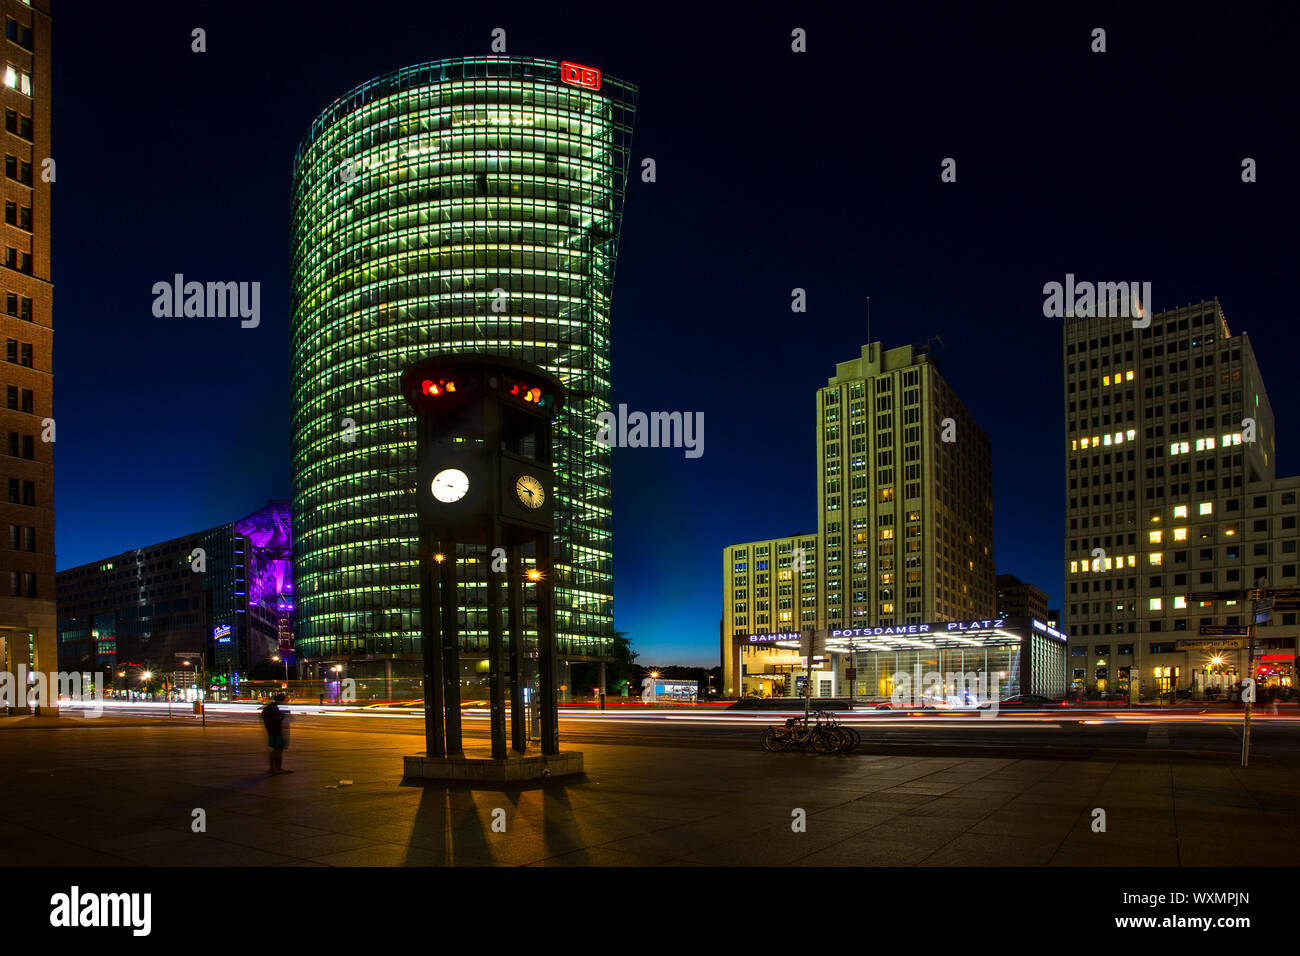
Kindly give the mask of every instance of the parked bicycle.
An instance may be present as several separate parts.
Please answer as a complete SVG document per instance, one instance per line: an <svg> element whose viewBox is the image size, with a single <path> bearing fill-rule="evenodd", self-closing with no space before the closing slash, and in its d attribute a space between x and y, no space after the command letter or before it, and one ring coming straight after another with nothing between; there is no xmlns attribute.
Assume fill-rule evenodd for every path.
<svg viewBox="0 0 1300 956"><path fill-rule="evenodd" d="M792 717L786 720L784 727L766 727L761 736L761 744L768 752L781 752L789 750L812 751L820 753L850 753L860 744L860 735L851 727L840 723L833 714L823 711L814 711L807 717Z"/></svg>

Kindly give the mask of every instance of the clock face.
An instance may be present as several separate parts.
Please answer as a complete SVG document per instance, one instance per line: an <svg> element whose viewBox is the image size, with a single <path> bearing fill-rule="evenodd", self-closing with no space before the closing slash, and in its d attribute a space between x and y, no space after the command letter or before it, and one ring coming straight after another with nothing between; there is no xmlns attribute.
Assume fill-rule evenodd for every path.
<svg viewBox="0 0 1300 956"><path fill-rule="evenodd" d="M431 492L435 499L444 503L453 503L463 498L469 489L469 477L462 471L455 468L441 470L436 474L431 483Z"/></svg>
<svg viewBox="0 0 1300 956"><path fill-rule="evenodd" d="M515 491L518 499L525 506L532 509L540 508L545 500L545 490L543 484L537 477L525 474L518 477L515 486Z"/></svg>

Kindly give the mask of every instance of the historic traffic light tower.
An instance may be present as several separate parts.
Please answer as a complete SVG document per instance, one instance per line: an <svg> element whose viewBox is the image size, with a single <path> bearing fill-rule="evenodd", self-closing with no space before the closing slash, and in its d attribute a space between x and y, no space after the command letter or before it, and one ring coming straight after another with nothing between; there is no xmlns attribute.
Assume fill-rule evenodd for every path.
<svg viewBox="0 0 1300 956"><path fill-rule="evenodd" d="M558 741L554 617L552 426L565 394L559 380L539 368L504 356L454 353L422 360L404 370L400 390L417 412L417 482L415 490L420 535L419 556L426 723L426 756L405 758L406 778L517 780L582 772L581 753L560 754ZM461 721L461 620L479 619L485 606L492 759L466 758L463 747ZM541 754L527 754L526 706L540 708ZM535 625L535 645L524 636L529 620ZM506 699L510 710L510 753L506 737Z"/></svg>

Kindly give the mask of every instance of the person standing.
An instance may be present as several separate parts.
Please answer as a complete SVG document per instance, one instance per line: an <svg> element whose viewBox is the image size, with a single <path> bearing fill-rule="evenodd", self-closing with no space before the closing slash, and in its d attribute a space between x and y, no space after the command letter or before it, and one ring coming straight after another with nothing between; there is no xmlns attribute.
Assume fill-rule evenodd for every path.
<svg viewBox="0 0 1300 956"><path fill-rule="evenodd" d="M282 765L284 751L287 747L287 735L290 716L287 710L281 708L279 704L284 703L286 697L282 694L276 694L271 701L262 710L260 715L266 729L270 750L268 775L294 772L290 770L285 770Z"/></svg>

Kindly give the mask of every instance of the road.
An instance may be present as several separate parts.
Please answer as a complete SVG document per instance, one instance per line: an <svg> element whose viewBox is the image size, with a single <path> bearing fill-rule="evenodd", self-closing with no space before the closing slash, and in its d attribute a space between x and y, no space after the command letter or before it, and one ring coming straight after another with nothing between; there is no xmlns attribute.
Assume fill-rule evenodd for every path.
<svg viewBox="0 0 1300 956"><path fill-rule="evenodd" d="M1006 712L984 719L968 712L913 714L867 711L839 717L858 729L863 741L860 752L937 755L1042 757L1058 759L1178 757L1226 760L1241 752L1241 713L1191 707L1174 710L1115 710L1078 708ZM784 721L787 712L745 712L621 707L607 711L561 709L560 734L563 742L724 749L755 749L761 728ZM376 732L424 735L423 715L412 708L341 707L294 703L290 708L299 724L360 733ZM1300 714L1289 708L1278 714L1256 714L1252 722L1252 756L1260 760L1300 764ZM118 717L162 717L168 712L164 703L107 701L103 712ZM207 721L255 722L257 707L251 704L208 704ZM488 738L488 718L485 710L464 711L465 738L472 741ZM185 706L173 706L174 720L197 723Z"/></svg>

